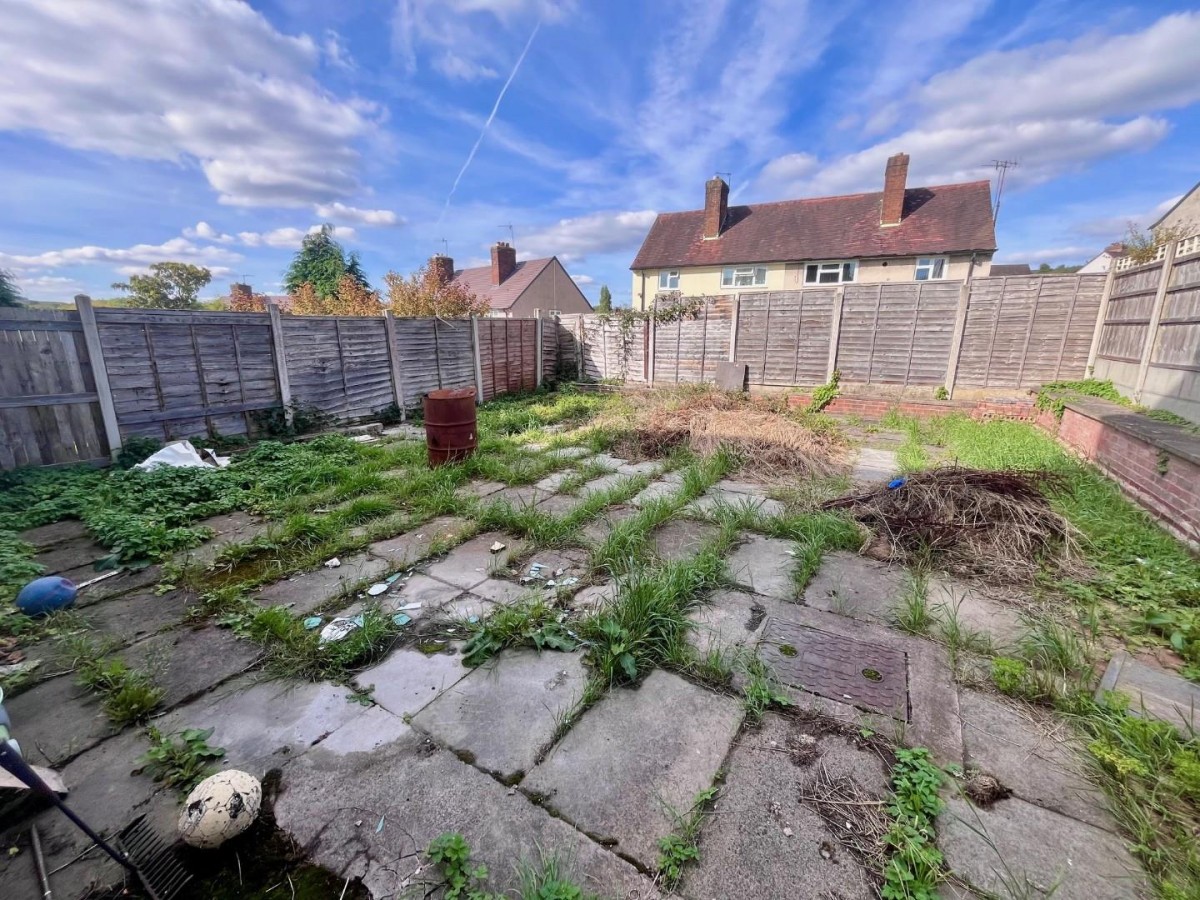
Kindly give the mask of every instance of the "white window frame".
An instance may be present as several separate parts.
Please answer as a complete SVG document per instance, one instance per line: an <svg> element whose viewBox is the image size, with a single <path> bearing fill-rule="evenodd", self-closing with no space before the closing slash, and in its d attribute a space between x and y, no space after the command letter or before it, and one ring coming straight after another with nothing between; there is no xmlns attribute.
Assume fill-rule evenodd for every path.
<svg viewBox="0 0 1200 900"><path fill-rule="evenodd" d="M805 263L803 283L806 286L820 286L842 284L855 282L857 277L858 260L822 260ZM821 275L836 274L836 280L823 280ZM809 280L810 269L815 269L815 278Z"/></svg>
<svg viewBox="0 0 1200 900"><path fill-rule="evenodd" d="M723 267L721 277L721 288L733 288L762 287L766 285L768 268L765 266L746 265L742 266Z"/></svg>
<svg viewBox="0 0 1200 900"><path fill-rule="evenodd" d="M931 257L920 257L916 258L914 269L914 281L928 281L943 280L947 278L950 264L947 256L933 256ZM941 265L941 275L935 275L934 271L939 261ZM920 273L923 269L927 271L926 277L922 278Z"/></svg>
<svg viewBox="0 0 1200 900"><path fill-rule="evenodd" d="M660 270L658 278L658 291L672 291L679 290L680 272L677 268L676 270Z"/></svg>

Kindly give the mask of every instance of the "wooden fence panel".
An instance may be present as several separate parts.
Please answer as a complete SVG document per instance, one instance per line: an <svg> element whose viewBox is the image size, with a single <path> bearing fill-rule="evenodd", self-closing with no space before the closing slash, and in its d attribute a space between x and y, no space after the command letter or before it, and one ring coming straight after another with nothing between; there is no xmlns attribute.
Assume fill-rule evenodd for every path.
<svg viewBox="0 0 1200 900"><path fill-rule="evenodd" d="M1167 291L1159 327L1159 335L1151 357L1151 366L1195 372L1200 372L1200 254L1175 261L1170 286Z"/></svg>
<svg viewBox="0 0 1200 900"><path fill-rule="evenodd" d="M706 297L695 314L682 316L674 321L655 324L654 348L655 354L654 383L694 383L715 381L717 363L728 360L731 323L734 301L732 297Z"/></svg>
<svg viewBox="0 0 1200 900"><path fill-rule="evenodd" d="M447 389L475 387L475 361L471 323L469 319L432 319L436 354L436 367L442 387ZM424 366L429 366L429 351L427 350Z"/></svg>
<svg viewBox="0 0 1200 900"><path fill-rule="evenodd" d="M8 309L0 311L0 469L68 463L107 458L108 450L92 372L78 312Z"/></svg>
<svg viewBox="0 0 1200 900"><path fill-rule="evenodd" d="M534 390L537 385L537 330L540 325L539 319L480 318L477 323L480 347L480 362L484 402L505 393Z"/></svg>
<svg viewBox="0 0 1200 900"><path fill-rule="evenodd" d="M816 384L825 382L834 294L834 288L817 288L804 290L742 294L740 298L736 359L748 365L750 384L782 386Z"/></svg>

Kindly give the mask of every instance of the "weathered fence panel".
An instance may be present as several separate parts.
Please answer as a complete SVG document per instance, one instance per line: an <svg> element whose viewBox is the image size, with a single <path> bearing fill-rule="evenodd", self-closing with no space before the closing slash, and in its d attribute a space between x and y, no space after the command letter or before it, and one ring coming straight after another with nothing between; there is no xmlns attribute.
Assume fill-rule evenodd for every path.
<svg viewBox="0 0 1200 900"><path fill-rule="evenodd" d="M537 329L541 326L538 319L526 319L481 318L477 322L483 400L488 401L501 394L535 389L537 385Z"/></svg>
<svg viewBox="0 0 1200 900"><path fill-rule="evenodd" d="M6 309L0 319L0 470L30 465L48 465L107 458L109 451L100 414L96 389L78 312L70 312Z"/></svg>
<svg viewBox="0 0 1200 900"><path fill-rule="evenodd" d="M583 316L584 341L582 352L585 377L596 380L616 380L621 382L640 383L646 380L646 349L648 341L648 327L645 321L630 322L624 326L615 318L603 316L588 316Z"/></svg>
<svg viewBox="0 0 1200 900"><path fill-rule="evenodd" d="M425 394L435 389L475 387L475 358L470 320L446 320L426 318L396 318L395 323L396 345L404 387L405 407L419 407Z"/></svg>
<svg viewBox="0 0 1200 900"><path fill-rule="evenodd" d="M729 359L729 353L734 297L706 297L695 312L679 315L672 321L655 323L653 327L654 361L653 370L655 383L697 383L715 380L717 362Z"/></svg>
<svg viewBox="0 0 1200 900"><path fill-rule="evenodd" d="M825 381L835 288L816 289L740 295L736 360L748 364L749 384L766 385L814 384Z"/></svg>

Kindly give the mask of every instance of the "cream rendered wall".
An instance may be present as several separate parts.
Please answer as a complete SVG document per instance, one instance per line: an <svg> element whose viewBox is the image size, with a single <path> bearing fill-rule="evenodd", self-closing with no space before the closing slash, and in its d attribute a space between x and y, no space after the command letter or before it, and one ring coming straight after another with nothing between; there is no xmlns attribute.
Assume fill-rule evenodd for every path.
<svg viewBox="0 0 1200 900"><path fill-rule="evenodd" d="M1200 185L1182 199L1176 208L1170 211L1159 223L1159 227L1175 227L1184 228L1190 233L1200 232Z"/></svg>
<svg viewBox="0 0 1200 900"><path fill-rule="evenodd" d="M680 267L679 292L685 296L735 294L741 292L775 290L793 290L802 288L805 262L756 264L767 267L767 284L738 288L721 287L722 266L704 267ZM904 282L915 280L915 257L866 260L859 260L857 283ZM660 269L647 270L634 270L632 277L632 304L635 309L646 309L657 292ZM951 254L949 258L949 269L945 280L965 280L971 270L971 254ZM973 277L984 277L990 273L991 255L976 256ZM644 286L644 303L642 296Z"/></svg>

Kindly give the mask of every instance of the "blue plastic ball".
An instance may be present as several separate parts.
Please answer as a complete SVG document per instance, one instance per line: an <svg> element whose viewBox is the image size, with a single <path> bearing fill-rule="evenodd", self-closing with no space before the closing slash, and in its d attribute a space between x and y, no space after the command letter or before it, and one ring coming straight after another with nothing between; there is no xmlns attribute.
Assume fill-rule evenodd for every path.
<svg viewBox="0 0 1200 900"><path fill-rule="evenodd" d="M31 617L43 616L64 609L70 608L75 602L77 595L77 586L68 579L58 576L48 576L34 580L21 589L16 598L16 606L25 614Z"/></svg>

